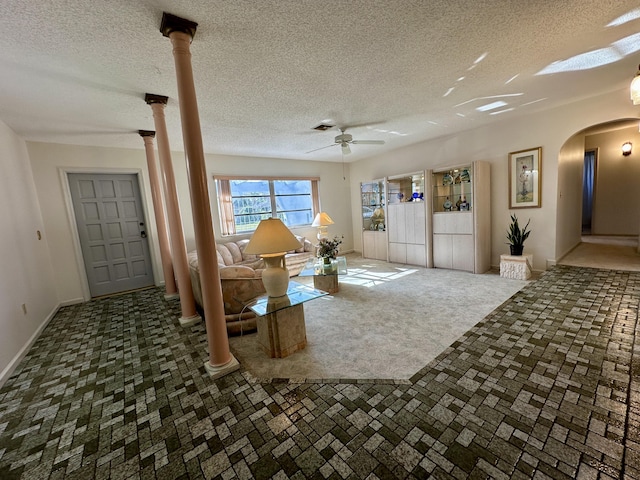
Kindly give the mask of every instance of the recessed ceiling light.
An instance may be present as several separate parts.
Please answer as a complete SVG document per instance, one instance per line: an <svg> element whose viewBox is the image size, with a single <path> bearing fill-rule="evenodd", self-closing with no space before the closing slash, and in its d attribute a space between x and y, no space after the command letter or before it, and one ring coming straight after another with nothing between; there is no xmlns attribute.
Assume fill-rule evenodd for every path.
<svg viewBox="0 0 640 480"><path fill-rule="evenodd" d="M495 109L507 105L507 103L503 101L497 101L477 107L476 108L477 111L483 112Z"/></svg>

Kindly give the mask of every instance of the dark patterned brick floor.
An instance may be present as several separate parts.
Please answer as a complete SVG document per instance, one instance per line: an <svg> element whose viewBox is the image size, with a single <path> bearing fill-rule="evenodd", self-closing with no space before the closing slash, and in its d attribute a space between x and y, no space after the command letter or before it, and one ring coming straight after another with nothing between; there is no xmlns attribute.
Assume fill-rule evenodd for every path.
<svg viewBox="0 0 640 480"><path fill-rule="evenodd" d="M447 478L585 479L640 478L640 353L636 348L640 274L570 267L555 267L510 299L410 380L396 384L344 380L324 383L258 383L242 370L213 382L205 373L206 343L203 325L187 328L178 325L179 306L165 301L160 290L153 289L62 308L0 393L0 479L47 479L306 478Z"/></svg>

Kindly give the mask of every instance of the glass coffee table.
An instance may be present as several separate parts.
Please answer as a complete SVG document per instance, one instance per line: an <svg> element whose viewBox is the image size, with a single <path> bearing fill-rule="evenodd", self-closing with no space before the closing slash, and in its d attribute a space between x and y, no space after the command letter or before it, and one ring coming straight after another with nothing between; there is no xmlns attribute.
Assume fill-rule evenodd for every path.
<svg viewBox="0 0 640 480"><path fill-rule="evenodd" d="M324 259L320 258L313 258L309 260L298 276L313 276L314 284L314 288L330 293L337 293L339 290L339 284L338 279L339 275L347 275L347 268L346 257L342 256L338 256L328 264L324 264Z"/></svg>
<svg viewBox="0 0 640 480"><path fill-rule="evenodd" d="M265 294L248 300L240 300L246 307L256 314L257 338L258 342L267 355L272 358L283 358L305 348L307 342L304 315L303 303L326 295L328 293L290 280L287 294L281 297L270 297Z"/></svg>

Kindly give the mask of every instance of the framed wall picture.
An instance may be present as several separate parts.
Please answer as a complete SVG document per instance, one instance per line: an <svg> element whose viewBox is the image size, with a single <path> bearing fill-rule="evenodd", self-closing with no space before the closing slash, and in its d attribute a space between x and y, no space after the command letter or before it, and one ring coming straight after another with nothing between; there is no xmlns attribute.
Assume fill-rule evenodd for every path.
<svg viewBox="0 0 640 480"><path fill-rule="evenodd" d="M541 147L509 153L509 209L522 208L532 208L541 207L541 173L542 147Z"/></svg>

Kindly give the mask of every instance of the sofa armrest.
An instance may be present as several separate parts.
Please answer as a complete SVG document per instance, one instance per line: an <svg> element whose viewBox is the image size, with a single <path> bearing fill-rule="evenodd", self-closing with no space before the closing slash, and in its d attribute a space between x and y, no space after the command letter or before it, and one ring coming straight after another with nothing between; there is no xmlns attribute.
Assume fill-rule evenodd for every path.
<svg viewBox="0 0 640 480"><path fill-rule="evenodd" d="M220 279L235 279L260 278L256 270L250 267L238 265L236 266L230 266L220 267L219 269Z"/></svg>

